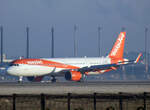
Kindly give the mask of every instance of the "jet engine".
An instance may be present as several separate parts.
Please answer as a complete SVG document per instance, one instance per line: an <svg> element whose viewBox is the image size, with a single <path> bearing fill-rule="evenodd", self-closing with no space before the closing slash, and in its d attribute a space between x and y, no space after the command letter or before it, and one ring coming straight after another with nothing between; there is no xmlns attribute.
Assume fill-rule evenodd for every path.
<svg viewBox="0 0 150 110"><path fill-rule="evenodd" d="M82 79L82 74L80 72L74 71L67 71L65 74L65 79L71 81L80 81L81 77Z"/></svg>

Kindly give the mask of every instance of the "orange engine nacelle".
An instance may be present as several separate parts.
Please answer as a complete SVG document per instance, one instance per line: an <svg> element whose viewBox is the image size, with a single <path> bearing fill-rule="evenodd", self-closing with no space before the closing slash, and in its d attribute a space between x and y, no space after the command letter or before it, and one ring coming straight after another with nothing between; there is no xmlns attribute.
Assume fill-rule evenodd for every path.
<svg viewBox="0 0 150 110"><path fill-rule="evenodd" d="M67 71L65 74L65 79L71 81L80 81L81 77L82 79L82 74L80 72L74 71Z"/></svg>

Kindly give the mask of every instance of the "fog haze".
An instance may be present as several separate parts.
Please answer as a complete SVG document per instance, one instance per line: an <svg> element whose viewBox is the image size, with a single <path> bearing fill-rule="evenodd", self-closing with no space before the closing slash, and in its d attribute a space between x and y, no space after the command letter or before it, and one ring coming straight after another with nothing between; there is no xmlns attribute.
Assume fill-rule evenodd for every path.
<svg viewBox="0 0 150 110"><path fill-rule="evenodd" d="M25 29L28 25L30 28L30 57L50 57L51 46L50 41L51 43L51 27L54 26L55 30L55 57L73 57L73 28L76 23L77 26L77 33L76 33L78 44L78 56L98 56L97 27L101 25L101 56L107 55L116 39L118 34L121 30L122 26L126 28L127 36L125 47L125 52L134 51L144 51L144 35L145 27L150 28L150 14L149 15L150 5L150 0L0 0L0 25L2 25L4 29L4 53L6 53L8 57L25 56L26 46L26 31ZM149 29L148 33L148 37L150 37L150 29ZM148 38L148 43L150 40Z"/></svg>

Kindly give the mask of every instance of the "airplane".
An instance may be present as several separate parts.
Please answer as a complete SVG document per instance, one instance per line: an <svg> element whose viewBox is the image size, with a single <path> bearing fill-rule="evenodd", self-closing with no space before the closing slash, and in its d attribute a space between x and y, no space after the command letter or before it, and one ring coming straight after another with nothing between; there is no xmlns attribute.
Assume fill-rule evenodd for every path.
<svg viewBox="0 0 150 110"><path fill-rule="evenodd" d="M123 58L124 47L126 35L126 32L120 32L120 33L113 47L107 57L93 57L89 58L85 57L81 58L45 58L35 59L31 58L27 59L19 59L12 61L8 68L7 69L7 73L11 75L19 76L19 82L22 82L22 78L26 76L29 81L41 81L44 76L49 75L52 77L52 82L56 82L56 76L64 76L66 80L73 81L80 81L84 80L85 76L96 74L101 74L110 71L115 70L122 65L135 64L138 62L142 54L140 53L136 59L136 60L129 61L128 59Z"/></svg>

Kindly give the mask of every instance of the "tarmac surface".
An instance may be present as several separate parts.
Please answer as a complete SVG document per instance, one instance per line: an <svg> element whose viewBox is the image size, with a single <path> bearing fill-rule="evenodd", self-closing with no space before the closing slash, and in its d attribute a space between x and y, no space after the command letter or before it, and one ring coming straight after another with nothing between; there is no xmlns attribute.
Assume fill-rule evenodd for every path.
<svg viewBox="0 0 150 110"><path fill-rule="evenodd" d="M54 83L48 82L39 83L35 82L34 83L28 82L21 83L13 82L0 82L0 95L10 95L15 93L16 94L42 94L40 93L49 94L64 94L68 93L83 94L90 94L95 92L98 93L117 93L121 92L128 93L137 93L150 92L150 81L98 81L94 82L58 82Z"/></svg>

